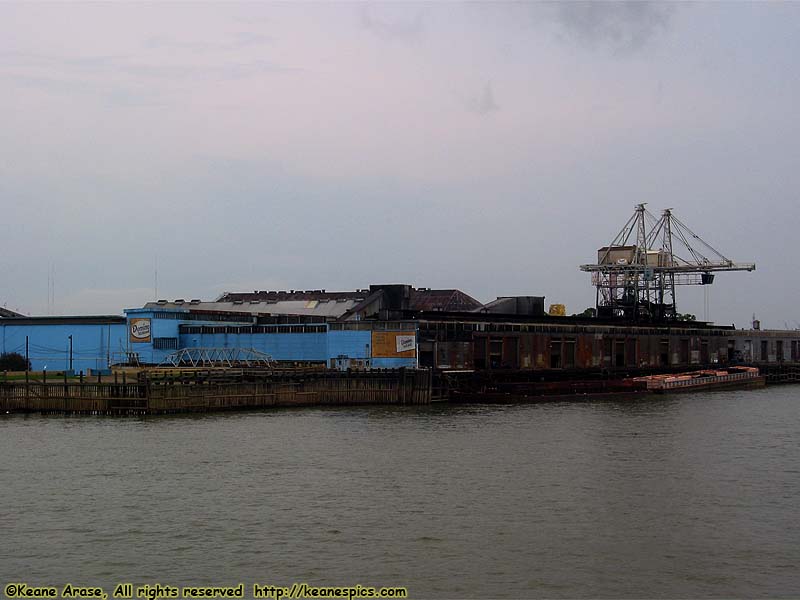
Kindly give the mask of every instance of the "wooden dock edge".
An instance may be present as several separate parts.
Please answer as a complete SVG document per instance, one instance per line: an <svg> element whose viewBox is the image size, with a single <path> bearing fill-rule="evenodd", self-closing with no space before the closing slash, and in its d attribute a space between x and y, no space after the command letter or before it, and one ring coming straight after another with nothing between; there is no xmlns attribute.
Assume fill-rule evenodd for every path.
<svg viewBox="0 0 800 600"><path fill-rule="evenodd" d="M62 381L0 382L0 413L42 413L116 415L139 415L262 409L274 407L372 405L423 405L432 402L431 371L423 369L397 369L365 371L264 372L227 374L219 371L194 373L187 377L165 377L146 375L133 383L117 383Z"/></svg>

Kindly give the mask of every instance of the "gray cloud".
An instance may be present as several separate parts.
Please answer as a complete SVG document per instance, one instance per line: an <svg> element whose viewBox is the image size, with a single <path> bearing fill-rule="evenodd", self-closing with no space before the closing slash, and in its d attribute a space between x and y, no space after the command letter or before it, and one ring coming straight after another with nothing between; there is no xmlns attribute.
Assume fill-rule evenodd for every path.
<svg viewBox="0 0 800 600"><path fill-rule="evenodd" d="M104 104L123 107L152 107L169 105L162 99L160 94L153 90L141 90L130 86L72 78L67 79L44 75L37 75L33 76L18 74L6 74L0 73L0 80L16 86L35 89L52 94L67 96L81 95L85 97L94 97Z"/></svg>
<svg viewBox="0 0 800 600"><path fill-rule="evenodd" d="M183 62L168 64L144 60L127 55L99 55L63 56L18 52L0 52L0 78L17 85L62 94L86 93L104 99L109 104L124 106L148 106L165 105L159 97L164 93L163 82L236 80L265 74L297 71L302 69L281 65L262 59L230 61L223 58L204 64L191 64ZM146 80L159 82L160 87L141 87ZM113 79L113 74L129 76L122 81Z"/></svg>
<svg viewBox="0 0 800 600"><path fill-rule="evenodd" d="M60 69L85 70L85 71L100 70L114 66L131 57L127 55L88 55L69 57L14 51L0 52L0 65L8 67L30 67L39 68L54 67Z"/></svg>
<svg viewBox="0 0 800 600"><path fill-rule="evenodd" d="M553 15L565 38L591 48L604 48L615 54L628 54L641 49L657 35L668 28L674 9L674 5L665 3L638 1L618 1L606 2L582 1L562 2L551 5L554 10Z"/></svg>
<svg viewBox="0 0 800 600"><path fill-rule="evenodd" d="M491 82L487 82L479 95L467 99L466 103L467 109L479 115L486 115L492 112L499 110L499 107L495 100Z"/></svg>
<svg viewBox="0 0 800 600"><path fill-rule="evenodd" d="M227 41L183 41L172 37L161 35L148 37L144 46L151 49L162 49L184 50L192 52L208 52L236 50L267 44L273 41L272 37L264 34L248 31L242 31L234 34Z"/></svg>
<svg viewBox="0 0 800 600"><path fill-rule="evenodd" d="M238 32L234 35L234 39L231 45L237 48L242 48L251 46L255 46L272 43L273 39L272 37L264 34L253 32L244 31L242 32Z"/></svg>
<svg viewBox="0 0 800 600"><path fill-rule="evenodd" d="M407 41L420 39L425 33L424 20L424 12L420 10L411 14L386 14L385 11L380 13L373 5L362 4L359 11L362 26L381 37L386 39Z"/></svg>
<svg viewBox="0 0 800 600"><path fill-rule="evenodd" d="M120 65L117 70L143 77L172 80L177 79L237 79L264 73L297 71L298 69L275 64L268 61L258 60L254 61L211 65L161 65L144 63Z"/></svg>

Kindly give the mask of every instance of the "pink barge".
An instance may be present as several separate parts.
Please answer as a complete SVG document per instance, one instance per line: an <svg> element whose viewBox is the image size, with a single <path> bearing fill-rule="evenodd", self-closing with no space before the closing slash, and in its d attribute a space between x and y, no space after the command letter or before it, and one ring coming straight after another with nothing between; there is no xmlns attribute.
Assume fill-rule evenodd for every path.
<svg viewBox="0 0 800 600"><path fill-rule="evenodd" d="M764 386L767 377L760 375L758 368L752 367L730 367L723 369L700 370L688 373L655 375L633 378L633 381L645 384L648 391L659 393L671 392L696 391L708 389L760 387Z"/></svg>

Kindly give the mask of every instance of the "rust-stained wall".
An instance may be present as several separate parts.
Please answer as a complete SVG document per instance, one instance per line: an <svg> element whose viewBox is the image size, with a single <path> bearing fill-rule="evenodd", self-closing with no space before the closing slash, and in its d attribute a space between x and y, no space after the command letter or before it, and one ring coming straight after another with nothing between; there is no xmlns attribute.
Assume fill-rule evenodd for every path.
<svg viewBox="0 0 800 600"><path fill-rule="evenodd" d="M777 339L775 335L761 337L741 330L723 329L635 327L617 327L605 325L485 323L420 321L420 351L425 347L435 348L432 366L450 369L494 369L551 370L682 366L721 365L745 358L736 350L742 347L744 338L753 340L751 354L757 352L756 341L768 337L768 361L779 360L776 356ZM800 332L786 331L783 336L782 350L785 361L793 356L800 360Z"/></svg>

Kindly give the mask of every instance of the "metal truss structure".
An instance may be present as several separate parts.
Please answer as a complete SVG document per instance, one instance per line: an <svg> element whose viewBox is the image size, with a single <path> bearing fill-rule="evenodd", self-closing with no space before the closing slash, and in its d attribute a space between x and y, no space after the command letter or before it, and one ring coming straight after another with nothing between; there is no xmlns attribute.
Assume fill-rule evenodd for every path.
<svg viewBox="0 0 800 600"><path fill-rule="evenodd" d="M185 367L271 367L275 365L271 356L251 348L230 348L198 347L196 348L185 348L172 353L165 357L160 366Z"/></svg>
<svg viewBox="0 0 800 600"><path fill-rule="evenodd" d="M640 321L669 321L677 318L675 295L675 285L708 285L713 283L715 271L755 271L755 263L736 263L713 248L673 215L671 209L664 210L658 219L647 210L644 203L636 206L634 214L608 246L599 249L597 263L581 265L580 270L592 273L592 283L596 288L596 307L598 317L619 317Z"/></svg>

